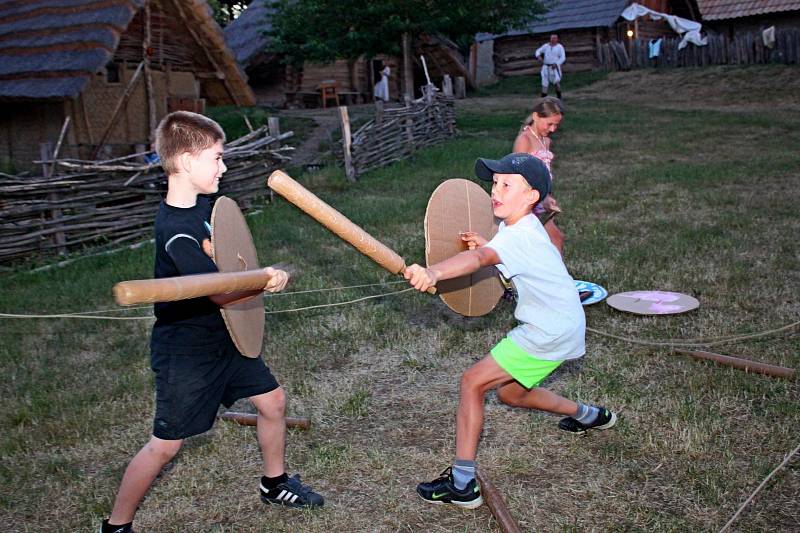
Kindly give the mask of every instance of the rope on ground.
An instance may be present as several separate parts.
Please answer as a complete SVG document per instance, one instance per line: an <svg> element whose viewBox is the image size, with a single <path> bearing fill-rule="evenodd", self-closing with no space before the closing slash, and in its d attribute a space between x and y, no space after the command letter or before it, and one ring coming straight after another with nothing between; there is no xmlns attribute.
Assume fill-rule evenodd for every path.
<svg viewBox="0 0 800 533"><path fill-rule="evenodd" d="M620 336L608 333L588 326L586 330L598 335L636 344L655 346L675 347L676 346L711 346L766 336L796 328L800 324L800 320L778 328L749 334L741 334L718 338L714 340L704 341L680 340L654 341Z"/></svg>
<svg viewBox="0 0 800 533"><path fill-rule="evenodd" d="M786 465L789 461L800 449L800 443L790 454L788 454L783 460L759 485L740 507L727 523L723 526L719 533L724 533L738 517L741 513L756 495L777 472Z"/></svg>
<svg viewBox="0 0 800 533"><path fill-rule="evenodd" d="M94 313L107 312L114 312L118 310L110 309L108 310L102 310L83 312L52 314L22 314L0 313L0 318L25 319L58 318L73 318L103 320L150 320L155 318L153 315L130 317L101 316ZM294 308L270 311L265 311L265 314L280 314L315 309L347 305L373 299L395 295L415 290L412 286L405 289L363 297L342 302L338 302ZM328 289L323 289L319 291L332 290L357 287L363 287L383 284L366 285ZM124 310L150 308L150 306L145 306L141 307L124 309ZM318 292L316 291L298 291L301 292Z"/></svg>

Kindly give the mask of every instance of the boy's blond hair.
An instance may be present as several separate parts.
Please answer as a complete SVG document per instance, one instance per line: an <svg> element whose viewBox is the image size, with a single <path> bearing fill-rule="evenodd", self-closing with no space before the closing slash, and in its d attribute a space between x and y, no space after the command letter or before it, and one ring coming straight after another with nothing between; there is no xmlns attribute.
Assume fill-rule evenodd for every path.
<svg viewBox="0 0 800 533"><path fill-rule="evenodd" d="M225 134L219 124L213 120L200 114L186 111L176 111L164 117L156 130L155 148L163 168L168 175L178 172L177 157L186 152L194 154L211 147L218 141L225 142Z"/></svg>

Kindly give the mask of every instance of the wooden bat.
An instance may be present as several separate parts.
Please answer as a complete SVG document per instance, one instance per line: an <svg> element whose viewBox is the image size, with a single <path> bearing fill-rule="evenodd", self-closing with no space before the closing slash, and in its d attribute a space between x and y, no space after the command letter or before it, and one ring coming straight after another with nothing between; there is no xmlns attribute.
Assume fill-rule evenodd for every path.
<svg viewBox="0 0 800 533"><path fill-rule="evenodd" d="M276 170L269 177L267 183L268 187L282 196L291 203L313 218L332 232L390 272L401 275L405 271L406 265L404 259L395 252L369 234L282 171ZM436 291L435 286L427 290L433 295Z"/></svg>
<svg viewBox="0 0 800 533"><path fill-rule="evenodd" d="M793 379L796 373L795 369L768 364L741 358L711 352L676 349L673 352L691 356L697 359L709 360L720 364L734 367L749 372L761 374L788 379Z"/></svg>
<svg viewBox="0 0 800 533"><path fill-rule="evenodd" d="M257 426L257 414L234 412L226 412L218 416L218 418L233 421L241 425L248 426ZM310 419L303 417L286 417L285 419L287 428L310 429Z"/></svg>
<svg viewBox="0 0 800 533"><path fill-rule="evenodd" d="M167 278L125 281L118 283L113 287L114 296L117 303L124 306L145 303L174 301L218 294L227 294L240 291L255 290L262 290L271 278L263 268L240 272L200 274Z"/></svg>
<svg viewBox="0 0 800 533"><path fill-rule="evenodd" d="M492 514L497 521L503 533L523 533L520 527L509 511L502 496L484 473L480 469L476 469L476 476L481 486L481 492L484 499Z"/></svg>

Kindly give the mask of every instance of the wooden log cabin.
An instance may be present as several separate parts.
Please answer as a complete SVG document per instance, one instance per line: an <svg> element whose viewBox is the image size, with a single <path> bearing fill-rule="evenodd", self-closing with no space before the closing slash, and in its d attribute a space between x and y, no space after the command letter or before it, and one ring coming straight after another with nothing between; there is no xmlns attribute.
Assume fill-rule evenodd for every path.
<svg viewBox="0 0 800 533"><path fill-rule="evenodd" d="M255 98L231 52L226 48L221 30L213 18L209 5L203 0L0 0L0 164L13 171L33 168L31 161L42 157L41 143L56 143L66 118L71 120L58 156L86 159L130 154L139 145L149 145L154 125L168 112L179 108L203 112L205 105L254 105Z"/></svg>
<svg viewBox="0 0 800 533"><path fill-rule="evenodd" d="M542 64L534 56L535 50L548 41L551 34L556 33L568 56L562 70L566 73L594 69L600 65L600 45L611 40L625 41L627 30L635 28L640 39L649 39L661 36L673 36L674 32L665 21L654 21L643 19L630 23L620 18L620 14L631 2L627 0L561 0L547 4L551 7L545 14L524 28L497 35L479 33L473 46L470 67L472 75L478 84L490 83L497 77L539 74ZM639 4L654 10L688 18L694 1L640 0Z"/></svg>

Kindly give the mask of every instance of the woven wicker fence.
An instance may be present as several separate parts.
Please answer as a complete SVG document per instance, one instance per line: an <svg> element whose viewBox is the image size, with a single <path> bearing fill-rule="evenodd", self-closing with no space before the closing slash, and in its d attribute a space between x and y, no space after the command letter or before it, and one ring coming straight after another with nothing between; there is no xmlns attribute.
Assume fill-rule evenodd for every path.
<svg viewBox="0 0 800 533"><path fill-rule="evenodd" d="M352 174L356 177L371 169L378 168L409 157L421 148L441 142L456 135L454 100L454 96L428 90L423 98L399 107L377 107L375 116L351 135L350 158L352 162ZM337 157L347 164L345 154L347 147L343 150L337 147Z"/></svg>
<svg viewBox="0 0 800 533"><path fill-rule="evenodd" d="M143 153L106 161L85 161L64 159L36 162L52 166L53 176L16 176L0 173L0 265L40 255L70 252L89 246L109 247L146 238L150 235L156 208L166 192L166 177L158 163L144 163L153 153ZM285 165L293 148L279 143L293 135L293 131L271 137L266 125L226 145L224 159L228 169L220 182L219 194L233 197L245 211L255 198L267 194L266 179L271 171Z"/></svg>

